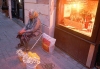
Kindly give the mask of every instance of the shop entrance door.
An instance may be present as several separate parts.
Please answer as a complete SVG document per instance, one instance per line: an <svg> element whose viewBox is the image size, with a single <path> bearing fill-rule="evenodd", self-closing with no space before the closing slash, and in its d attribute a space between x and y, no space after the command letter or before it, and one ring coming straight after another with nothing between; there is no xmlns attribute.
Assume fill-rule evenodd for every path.
<svg viewBox="0 0 100 69"><path fill-rule="evenodd" d="M0 2L2 1L2 5L1 9L2 7L2 12L5 13L5 14L8 18L9 15L8 10L9 9L8 6L8 0L2 0Z"/></svg>
<svg viewBox="0 0 100 69"><path fill-rule="evenodd" d="M17 8L18 14L18 18L23 21L24 21L24 0L18 0Z"/></svg>
<svg viewBox="0 0 100 69"><path fill-rule="evenodd" d="M23 21L24 24L24 0L12 0L11 4L12 2L12 17L17 18Z"/></svg>

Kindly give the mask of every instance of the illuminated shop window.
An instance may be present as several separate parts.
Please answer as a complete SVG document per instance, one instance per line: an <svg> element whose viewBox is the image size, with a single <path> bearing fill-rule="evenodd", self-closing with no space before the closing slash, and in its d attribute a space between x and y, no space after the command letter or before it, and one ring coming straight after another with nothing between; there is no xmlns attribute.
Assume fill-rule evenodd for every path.
<svg viewBox="0 0 100 69"><path fill-rule="evenodd" d="M61 25L67 28L77 32L85 35L91 37L92 35L94 25L95 21L96 13L97 12L98 0L62 0L65 2L61 4L63 4L63 15L60 23L58 24Z"/></svg>

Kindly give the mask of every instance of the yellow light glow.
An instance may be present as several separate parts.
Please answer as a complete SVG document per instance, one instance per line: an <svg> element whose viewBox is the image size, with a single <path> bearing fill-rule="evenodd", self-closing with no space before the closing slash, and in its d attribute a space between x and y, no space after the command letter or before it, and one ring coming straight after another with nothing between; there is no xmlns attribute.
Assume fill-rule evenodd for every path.
<svg viewBox="0 0 100 69"><path fill-rule="evenodd" d="M76 8L77 6L77 4L73 4L73 8Z"/></svg>
<svg viewBox="0 0 100 69"><path fill-rule="evenodd" d="M93 24L95 22L95 18L92 18L91 22L92 21Z"/></svg>
<svg viewBox="0 0 100 69"><path fill-rule="evenodd" d="M76 9L78 13L82 8L82 4L79 2L77 3L72 4L72 7Z"/></svg>
<svg viewBox="0 0 100 69"><path fill-rule="evenodd" d="M79 2L77 5L77 11L78 13L81 9L81 4Z"/></svg>

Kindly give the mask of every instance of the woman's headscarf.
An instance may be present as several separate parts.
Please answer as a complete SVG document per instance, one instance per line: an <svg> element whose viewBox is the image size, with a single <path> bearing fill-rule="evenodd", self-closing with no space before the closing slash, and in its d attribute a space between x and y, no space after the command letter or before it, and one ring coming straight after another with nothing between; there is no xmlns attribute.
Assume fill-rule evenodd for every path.
<svg viewBox="0 0 100 69"><path fill-rule="evenodd" d="M33 11L32 8L29 12L33 15L33 18L37 18L38 17L38 13L35 11Z"/></svg>
<svg viewBox="0 0 100 69"><path fill-rule="evenodd" d="M38 13L35 11L32 13L34 18L37 18L38 17Z"/></svg>

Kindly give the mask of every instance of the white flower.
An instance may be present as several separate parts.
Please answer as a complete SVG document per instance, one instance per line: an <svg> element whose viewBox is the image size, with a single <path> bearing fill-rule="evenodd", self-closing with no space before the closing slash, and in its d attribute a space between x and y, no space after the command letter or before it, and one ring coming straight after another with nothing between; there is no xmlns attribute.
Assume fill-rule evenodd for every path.
<svg viewBox="0 0 100 69"><path fill-rule="evenodd" d="M17 55L23 57L24 56L24 52L20 49L16 51L16 54L19 54Z"/></svg>
<svg viewBox="0 0 100 69"><path fill-rule="evenodd" d="M25 54L23 57L23 62L26 63L27 63L28 58L29 58L28 54Z"/></svg>

